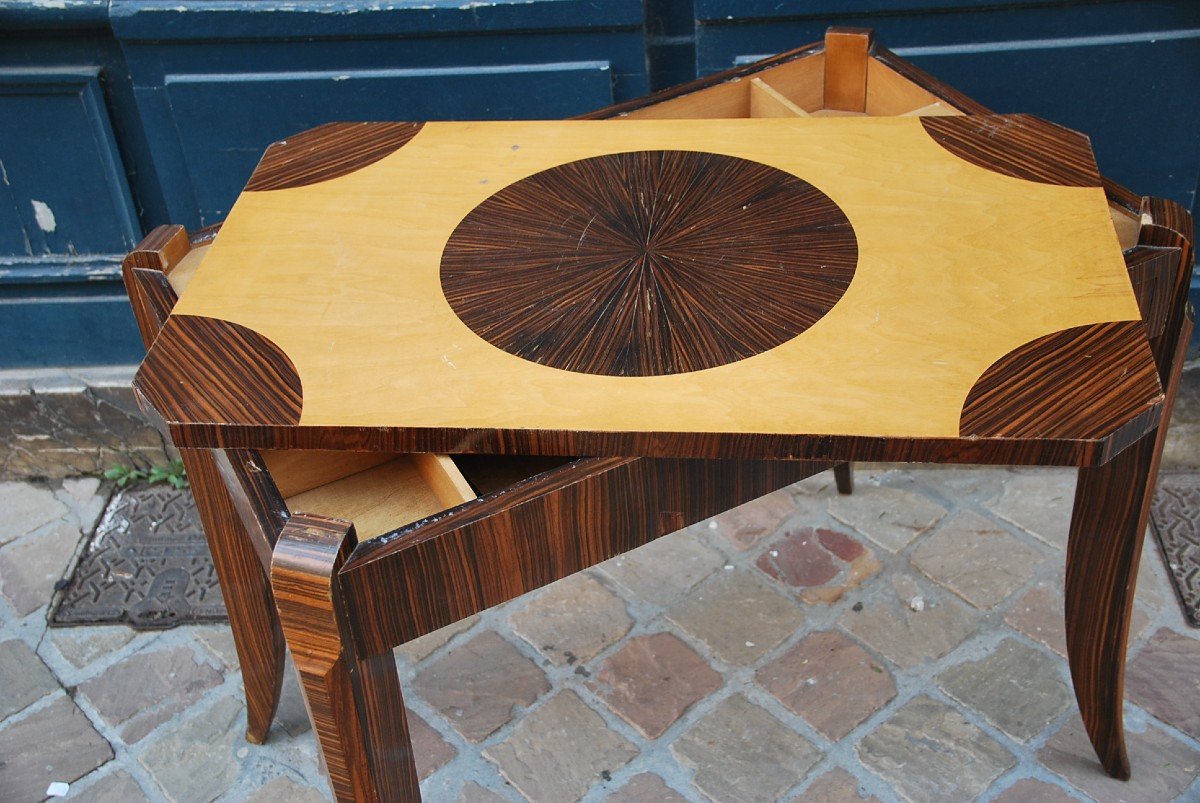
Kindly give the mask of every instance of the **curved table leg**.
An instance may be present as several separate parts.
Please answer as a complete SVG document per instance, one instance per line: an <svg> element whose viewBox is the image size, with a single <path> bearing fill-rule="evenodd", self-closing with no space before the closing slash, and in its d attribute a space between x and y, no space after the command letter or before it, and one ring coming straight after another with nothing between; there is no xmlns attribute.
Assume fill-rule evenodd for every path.
<svg viewBox="0 0 1200 803"><path fill-rule="evenodd" d="M247 710L247 740L256 744L264 743L279 702L284 670L285 644L268 578L250 538L246 533L217 468L214 454L206 450L185 449L181 452L212 556L228 612L243 679Z"/></svg>
<svg viewBox="0 0 1200 803"><path fill-rule="evenodd" d="M1066 578L1066 629L1068 656L1076 695L1087 732L1107 773L1124 781L1130 777L1130 766L1124 740L1122 709L1125 661L1136 578L1157 470L1157 432L1151 432L1104 466L1080 469L1067 551Z"/></svg>

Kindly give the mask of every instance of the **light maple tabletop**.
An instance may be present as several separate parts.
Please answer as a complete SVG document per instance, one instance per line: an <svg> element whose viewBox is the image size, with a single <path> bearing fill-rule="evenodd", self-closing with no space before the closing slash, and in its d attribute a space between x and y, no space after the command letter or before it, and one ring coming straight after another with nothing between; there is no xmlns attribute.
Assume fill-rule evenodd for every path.
<svg viewBox="0 0 1200 803"><path fill-rule="evenodd" d="M899 459L1088 465L1102 462L1158 424L1164 396L1087 138L1028 116L362 124L318 129L274 146L237 202L138 375L135 386L165 420L179 446L385 449L409 451L829 459Z"/></svg>

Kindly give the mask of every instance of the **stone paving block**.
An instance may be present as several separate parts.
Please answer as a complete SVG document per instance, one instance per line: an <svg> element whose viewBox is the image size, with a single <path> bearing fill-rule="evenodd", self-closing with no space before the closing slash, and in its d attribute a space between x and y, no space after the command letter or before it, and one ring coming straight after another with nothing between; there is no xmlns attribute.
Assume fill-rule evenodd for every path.
<svg viewBox="0 0 1200 803"><path fill-rule="evenodd" d="M946 513L945 509L922 494L859 482L853 495L830 497L829 512L837 520L853 528L889 551L898 551L938 522Z"/></svg>
<svg viewBox="0 0 1200 803"><path fill-rule="evenodd" d="M493 631L486 631L427 664L416 674L412 686L415 692L440 711L456 730L470 741L479 742L510 721L518 709L529 705L551 688L543 671Z"/></svg>
<svg viewBox="0 0 1200 803"><path fill-rule="evenodd" d="M75 517L77 523L83 532L92 532L107 503L107 495L99 493L102 484L97 477L64 478L61 488L55 492L55 497L68 506Z"/></svg>
<svg viewBox="0 0 1200 803"><path fill-rule="evenodd" d="M1007 469L984 467L965 467L931 464L888 470L880 479L881 484L902 489L924 488L932 491L939 496L957 503L972 498L982 501L993 501L1001 495L1005 484L1013 473Z"/></svg>
<svg viewBox="0 0 1200 803"><path fill-rule="evenodd" d="M0 510L4 511L4 515L0 518L0 546L61 518L69 512L68 507L58 500L52 491L46 488L22 482L0 482Z"/></svg>
<svg viewBox="0 0 1200 803"><path fill-rule="evenodd" d="M670 746L670 750L682 764L693 771L692 783L713 801L741 801L745 803L775 800L784 792L800 782L821 756L816 748L765 710L738 694L727 699L701 719Z"/></svg>
<svg viewBox="0 0 1200 803"><path fill-rule="evenodd" d="M297 782L286 776L279 776L270 781L246 798L244 803L326 803L327 799L320 791Z"/></svg>
<svg viewBox="0 0 1200 803"><path fill-rule="evenodd" d="M418 776L423 781L455 757L458 752L442 736L419 715L410 709L406 709L408 724Z"/></svg>
<svg viewBox="0 0 1200 803"><path fill-rule="evenodd" d="M1073 803L1076 799L1061 788L1053 784L1030 778L1024 778L1015 783L995 798L992 803Z"/></svg>
<svg viewBox="0 0 1200 803"><path fill-rule="evenodd" d="M805 602L831 604L880 570L882 566L871 550L850 535L834 530L803 527L789 532L781 539L772 543L759 557L755 565L768 575L798 590L798 594Z"/></svg>
<svg viewBox="0 0 1200 803"><path fill-rule="evenodd" d="M974 512L964 511L958 513L914 551L911 562L923 572L979 608L991 608L1003 601L1031 578L1044 559L1038 551Z"/></svg>
<svg viewBox="0 0 1200 803"><path fill-rule="evenodd" d="M132 629L120 626L103 626L101 627L77 627L48 629L47 636L59 654L75 667L81 669L102 658L112 654L133 639L136 634Z"/></svg>
<svg viewBox="0 0 1200 803"><path fill-rule="evenodd" d="M44 532L23 537L0 550L0 594L9 601L19 616L24 616L49 603L54 591L54 585L62 576L82 537L78 528L70 524L62 523Z"/></svg>
<svg viewBox="0 0 1200 803"><path fill-rule="evenodd" d="M739 551L749 549L764 538L776 532L783 523L796 512L796 502L788 489L781 489L718 515L709 520L708 527Z"/></svg>
<svg viewBox="0 0 1200 803"><path fill-rule="evenodd" d="M281 728L293 739L311 731L311 723L297 676L289 654L286 663L280 698L273 725Z"/></svg>
<svg viewBox="0 0 1200 803"><path fill-rule="evenodd" d="M1066 654L1064 600L1061 592L1052 583L1040 582L1015 601L1004 620L1015 629L1044 644L1064 658ZM1148 616L1136 606L1131 617L1130 642L1134 641L1146 630L1150 623Z"/></svg>
<svg viewBox="0 0 1200 803"><path fill-rule="evenodd" d="M1192 635L1183 635L1163 628L1156 631L1128 667L1126 674L1126 697L1163 721L1200 740L1200 638Z"/></svg>
<svg viewBox="0 0 1200 803"><path fill-rule="evenodd" d="M54 781L72 783L113 758L113 752L108 742L96 731L87 718L68 697L62 696L43 708L16 722L0 728L0 797L9 801L39 801L44 799L47 786Z"/></svg>
<svg viewBox="0 0 1200 803"><path fill-rule="evenodd" d="M803 613L794 603L766 586L745 571L723 571L667 611L668 619L706 644L724 661L743 665L752 663L804 625Z"/></svg>
<svg viewBox="0 0 1200 803"><path fill-rule="evenodd" d="M791 710L828 738L837 741L896 696L896 689L890 673L857 644L838 632L821 632L809 635L780 657L758 670L755 680Z"/></svg>
<svg viewBox="0 0 1200 803"><path fill-rule="evenodd" d="M619 585L641 599L659 606L666 606L725 564L724 556L703 543L692 528L660 538L649 544L600 564L597 568Z"/></svg>
<svg viewBox="0 0 1200 803"><path fill-rule="evenodd" d="M462 788L456 800L456 803L507 803L508 799L486 789L473 782L468 782Z"/></svg>
<svg viewBox="0 0 1200 803"><path fill-rule="evenodd" d="M1047 743L1038 754L1038 759L1049 769L1065 778L1070 784L1098 801L1121 801L1125 803L1157 803L1176 799L1193 783L1200 772L1200 753L1155 726L1149 725L1140 733L1126 727L1126 743L1132 768L1133 780L1129 782L1113 779L1106 774L1100 765L1079 717L1074 714L1068 721Z"/></svg>
<svg viewBox="0 0 1200 803"><path fill-rule="evenodd" d="M621 788L610 794L605 799L605 803L687 803L687 799L666 784L659 776L649 773L641 773L633 778Z"/></svg>
<svg viewBox="0 0 1200 803"><path fill-rule="evenodd" d="M1068 535L1076 482L1076 470L1052 468L1048 469L1031 469L1026 472L1012 474L1006 481L1002 495L997 499L985 502L986 507L1001 518L1017 526L1051 546L1065 550Z"/></svg>
<svg viewBox="0 0 1200 803"><path fill-rule="evenodd" d="M968 661L949 668L939 675L938 681L947 694L984 715L994 725L1019 740L1026 742L1042 731L1074 702L1073 692L1060 676L1061 661L1012 639L1004 639L984 660Z"/></svg>
<svg viewBox="0 0 1200 803"><path fill-rule="evenodd" d="M910 800L969 800L979 796L997 777L1016 764L1016 759L999 743L968 721L955 709L923 695L908 702L860 742L856 751L863 763L885 779Z"/></svg>
<svg viewBox="0 0 1200 803"><path fill-rule="evenodd" d="M90 803L149 803L149 799L133 777L123 771L116 771L99 781L91 785L80 798L85 799Z"/></svg>
<svg viewBox="0 0 1200 803"><path fill-rule="evenodd" d="M450 641L453 637L470 629L479 619L479 615L474 615L446 626L426 635L397 647L395 652L412 663L417 663L423 660Z"/></svg>
<svg viewBox="0 0 1200 803"><path fill-rule="evenodd" d="M580 573L551 584L521 609L510 615L509 621L515 632L556 665L570 665L589 660L605 648L619 640L633 624L623 601L586 573Z"/></svg>
<svg viewBox="0 0 1200 803"><path fill-rule="evenodd" d="M162 650L136 653L111 666L100 675L80 685L78 691L110 726L119 728L122 740L128 744L136 743L158 726L197 701L204 692L220 684L223 678L219 672L197 660L191 649L181 646Z"/></svg>
<svg viewBox="0 0 1200 803"><path fill-rule="evenodd" d="M225 668L235 670L239 668L239 662L231 630L228 625L220 624L218 625L196 625L193 631L195 638L205 646L209 652L213 654Z"/></svg>
<svg viewBox="0 0 1200 803"><path fill-rule="evenodd" d="M19 711L59 688L58 682L39 658L27 645L17 639L0 643L0 721Z"/></svg>
<svg viewBox="0 0 1200 803"><path fill-rule="evenodd" d="M588 685L612 710L649 738L657 738L694 704L722 686L722 678L705 661L675 635L668 633L657 633L631 639L604 662L594 679Z"/></svg>
<svg viewBox="0 0 1200 803"><path fill-rule="evenodd" d="M891 578L891 589L880 597L864 603L861 609L846 611L838 621L839 625L855 635L901 667L908 668L931 661L944 655L961 643L976 630L978 624L970 608L947 592L930 594L923 590L911 576L896 575Z"/></svg>
<svg viewBox="0 0 1200 803"><path fill-rule="evenodd" d="M138 759L175 803L208 803L227 791L242 770L235 755L235 748L244 745L245 716L242 704L236 696L221 697L204 712L175 722L172 728L142 752Z"/></svg>
<svg viewBox="0 0 1200 803"><path fill-rule="evenodd" d="M853 803L860 801L879 803L878 798L865 792L857 780L847 771L839 767L825 773L817 778L796 800L803 801L812 801L816 803Z"/></svg>
<svg viewBox="0 0 1200 803"><path fill-rule="evenodd" d="M530 801L574 801L583 796L604 773L610 773L625 765L639 753L634 745L608 728L600 716L581 701L573 692L565 691L558 694L521 721L506 739L484 750L484 755L497 765L506 780Z"/></svg>
<svg viewBox="0 0 1200 803"><path fill-rule="evenodd" d="M1164 588L1162 575L1166 571L1163 565L1163 555L1154 537L1148 533L1146 539L1141 560L1139 564L1135 597L1138 602L1155 612L1162 610L1168 597L1175 603L1177 599L1172 588Z"/></svg>

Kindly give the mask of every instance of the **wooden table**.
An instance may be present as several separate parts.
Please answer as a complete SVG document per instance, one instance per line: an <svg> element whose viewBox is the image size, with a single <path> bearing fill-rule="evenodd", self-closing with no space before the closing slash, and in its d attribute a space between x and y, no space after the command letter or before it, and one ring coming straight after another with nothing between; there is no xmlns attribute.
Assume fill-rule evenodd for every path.
<svg viewBox="0 0 1200 803"><path fill-rule="evenodd" d="M1120 719L1124 650L1148 503L1189 328L1178 284L1190 259L1189 225L1172 206L1145 208L1135 258L1122 254L1087 138L1029 116L500 123L338 124L296 136L270 149L142 365L134 387L184 451L201 500L214 473L204 462L212 449L309 449L686 459L785 461L870 460L1080 466L1066 576L1068 654L1084 721L1108 772L1129 777ZM469 596L439 585L447 599L404 620L383 612L367 629L375 652L537 585L528 579ZM342 589L362 611L373 610L371 574L405 556L454 529L440 521L419 532L362 542L330 569L363 581ZM536 574L538 585L588 564L576 558ZM500 503L481 499L476 519L505 512ZM604 543L592 562L636 543ZM471 564L483 587L487 567Z"/></svg>

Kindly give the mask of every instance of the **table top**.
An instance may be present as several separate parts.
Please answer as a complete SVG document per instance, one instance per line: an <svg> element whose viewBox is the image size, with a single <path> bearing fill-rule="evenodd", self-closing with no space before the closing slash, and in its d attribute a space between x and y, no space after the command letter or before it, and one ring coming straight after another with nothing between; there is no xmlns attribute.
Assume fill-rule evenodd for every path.
<svg viewBox="0 0 1200 803"><path fill-rule="evenodd" d="M871 459L1080 464L1101 462L1157 424L1163 396L1087 138L1029 116L992 117L334 124L291 138L270 148L140 369L134 386L169 426L178 445L651 456Z"/></svg>

